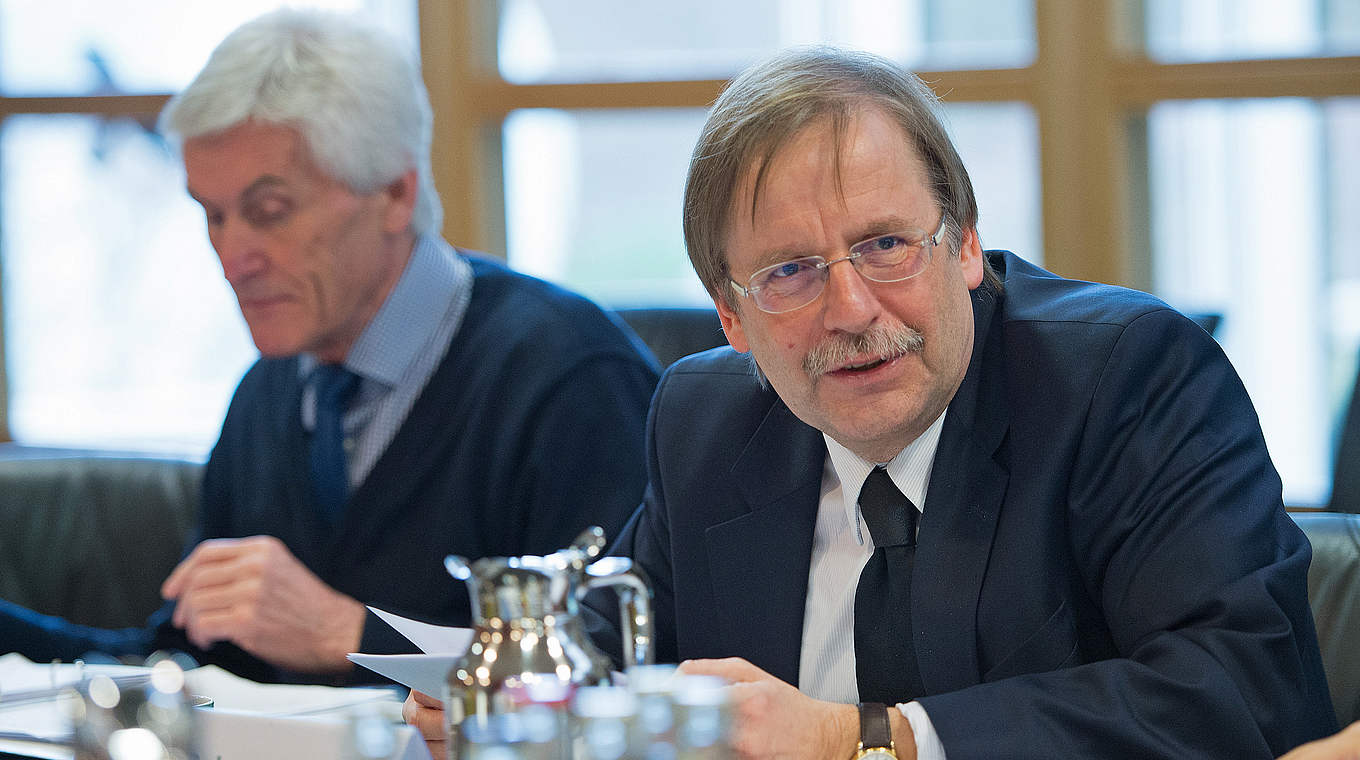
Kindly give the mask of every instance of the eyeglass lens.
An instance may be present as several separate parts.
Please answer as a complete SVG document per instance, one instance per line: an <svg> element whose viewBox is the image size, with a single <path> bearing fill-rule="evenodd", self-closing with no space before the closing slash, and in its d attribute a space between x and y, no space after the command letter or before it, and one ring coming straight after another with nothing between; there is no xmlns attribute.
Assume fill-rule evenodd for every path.
<svg viewBox="0 0 1360 760"><path fill-rule="evenodd" d="M875 237L852 246L847 257L830 261L818 256L790 260L760 270L750 278L748 289L757 307L767 312L778 313L794 310L812 302L821 294L829 277L829 266L842 261L849 261L861 276L875 282L892 282L904 280L919 274L928 262L932 241L923 231L911 231Z"/></svg>

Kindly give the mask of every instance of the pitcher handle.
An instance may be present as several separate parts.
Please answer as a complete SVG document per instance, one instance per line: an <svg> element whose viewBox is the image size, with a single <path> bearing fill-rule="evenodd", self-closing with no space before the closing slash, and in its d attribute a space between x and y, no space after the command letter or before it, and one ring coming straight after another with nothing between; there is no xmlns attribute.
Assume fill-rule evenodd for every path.
<svg viewBox="0 0 1360 760"><path fill-rule="evenodd" d="M641 568L635 566L630 559L622 557L604 557L586 568L587 579L580 592L580 596L599 587L616 586L619 599L621 636L623 644L623 657L625 668L637 665L651 665L654 658L654 634L651 607L652 590Z"/></svg>

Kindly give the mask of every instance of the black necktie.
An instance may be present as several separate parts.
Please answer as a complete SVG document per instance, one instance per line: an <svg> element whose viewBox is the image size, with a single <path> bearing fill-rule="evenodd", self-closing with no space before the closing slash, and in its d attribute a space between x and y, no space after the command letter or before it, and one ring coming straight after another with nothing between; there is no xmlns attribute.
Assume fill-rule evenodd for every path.
<svg viewBox="0 0 1360 760"><path fill-rule="evenodd" d="M315 424L312 438L310 464L313 493L322 515L333 523L340 515L348 492L348 479L344 440L343 415L359 383L359 376L340 365L322 364L314 370L311 380L315 393Z"/></svg>
<svg viewBox="0 0 1360 760"><path fill-rule="evenodd" d="M895 486L884 469L875 467L866 480L859 498L861 513L873 539L875 550L861 573L855 597L855 635L856 673L860 702L906 703L923 692L911 634L910 613L910 587L913 565L917 516L917 509Z"/></svg>

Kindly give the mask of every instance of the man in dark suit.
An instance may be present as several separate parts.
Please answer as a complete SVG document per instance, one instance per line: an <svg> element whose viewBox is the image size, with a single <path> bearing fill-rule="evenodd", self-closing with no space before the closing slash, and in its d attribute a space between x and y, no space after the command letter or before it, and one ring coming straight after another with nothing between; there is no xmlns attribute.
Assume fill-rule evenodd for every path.
<svg viewBox="0 0 1360 760"><path fill-rule="evenodd" d="M718 100L695 150L686 193L686 244L737 352L749 353L765 383L738 354L722 350L682 363L664 378L652 405L647 499L614 548L638 561L655 583L660 660L694 660L687 670L719 673L742 683L736 740L744 754L846 757L883 737L861 734L855 702L886 703L898 756L999 757L1270 757L1334 729L1306 595L1309 546L1283 510L1279 484L1246 393L1217 345L1192 323L1148 295L1057 278L1007 253L982 251L971 184L919 81L870 56L821 50L790 53L745 73ZM915 540L884 548L867 499L886 490L877 472L887 474Z"/></svg>
<svg viewBox="0 0 1360 760"><path fill-rule="evenodd" d="M1245 390L1215 342L1191 322L1145 293L1062 279L1005 252L983 251L977 233L977 208L967 173L933 111L934 97L922 82L873 56L819 49L784 54L741 75L717 101L694 152L686 191L685 230L690 257L716 304L732 349L717 349L673 365L654 395L648 430L649 485L644 501L611 550L634 559L654 583L657 659L736 681L734 743L743 756L833 758L1271 757L1335 729L1305 589L1310 547L1282 507L1281 488Z"/></svg>

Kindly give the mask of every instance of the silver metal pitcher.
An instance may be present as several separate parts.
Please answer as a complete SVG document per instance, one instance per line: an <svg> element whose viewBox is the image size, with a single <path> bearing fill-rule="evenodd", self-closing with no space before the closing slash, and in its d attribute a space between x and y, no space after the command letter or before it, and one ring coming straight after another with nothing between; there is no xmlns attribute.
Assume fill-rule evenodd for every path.
<svg viewBox="0 0 1360 760"><path fill-rule="evenodd" d="M448 556L444 562L450 575L468 584L473 614L474 637L465 655L449 670L446 700L450 756L458 758L464 732L471 728L486 729L494 716L514 712L526 702L560 701L563 712L573 688L610 683L611 663L590 641L578 613L579 600L589 591L606 586L618 587L625 667L652 662L653 639L650 584L629 559L616 557L598 559L606 543L602 528L590 527L568 547L549 555L480 559L470 563L462 557Z"/></svg>

